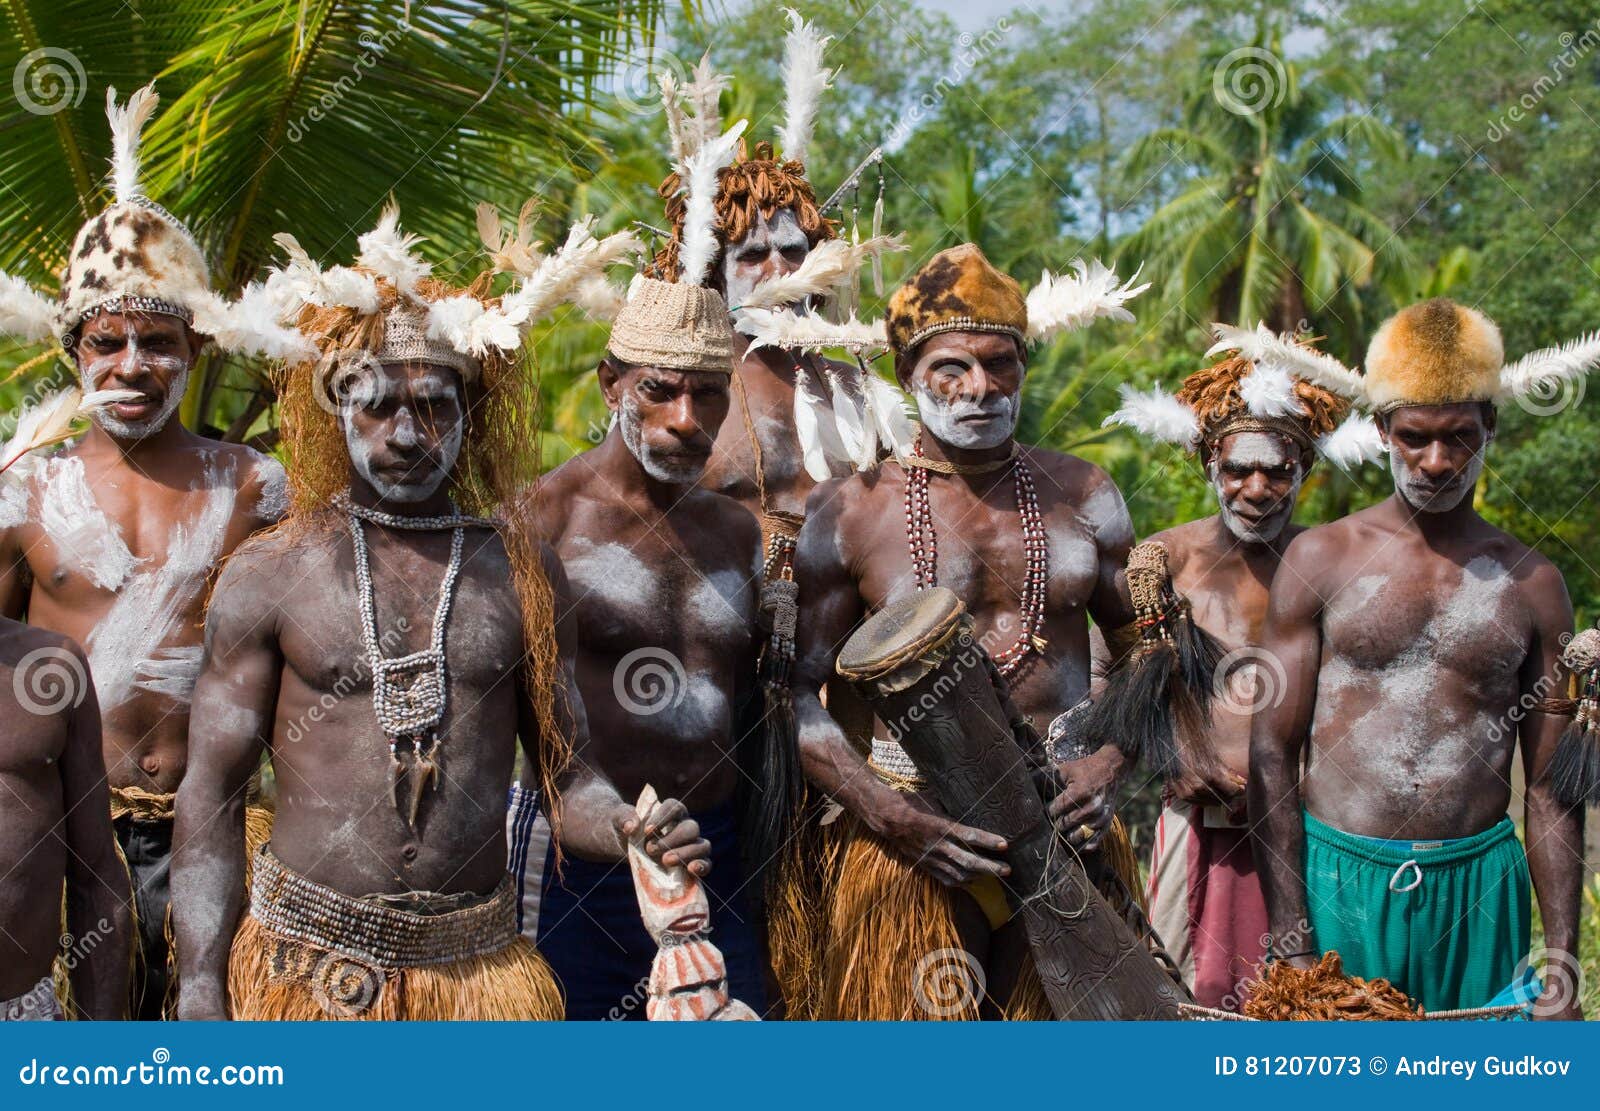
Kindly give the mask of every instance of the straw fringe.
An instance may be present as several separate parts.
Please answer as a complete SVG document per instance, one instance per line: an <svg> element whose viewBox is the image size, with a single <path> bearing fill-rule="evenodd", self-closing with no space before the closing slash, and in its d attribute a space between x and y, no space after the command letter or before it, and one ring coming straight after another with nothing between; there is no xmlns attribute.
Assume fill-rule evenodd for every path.
<svg viewBox="0 0 1600 1111"><path fill-rule="evenodd" d="M381 990L369 1010L357 1017L367 1020L559 1021L565 1015L562 993L547 963L532 945L520 937L504 950L444 966L387 970ZM229 966L229 992L234 1020L318 1021L332 1018L318 1002L310 984L297 979L271 979L269 951L275 940L254 917L246 914L234 939Z"/></svg>
<svg viewBox="0 0 1600 1111"><path fill-rule="evenodd" d="M796 835L790 840L780 866L768 912L768 945L772 970L785 1004L785 1018L792 1021L812 1021L822 1018L829 919L829 898L838 881L846 841L840 834L843 824L821 825L824 803L809 799L803 808Z"/></svg>

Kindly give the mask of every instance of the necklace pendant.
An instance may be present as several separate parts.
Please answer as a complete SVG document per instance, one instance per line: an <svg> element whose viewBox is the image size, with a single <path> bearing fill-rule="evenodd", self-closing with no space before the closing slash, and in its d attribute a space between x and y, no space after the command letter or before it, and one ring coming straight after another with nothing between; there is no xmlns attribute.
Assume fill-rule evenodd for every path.
<svg viewBox="0 0 1600 1111"><path fill-rule="evenodd" d="M1048 646L1048 640L1034 633L1029 639L1032 646L1036 652L1043 653Z"/></svg>

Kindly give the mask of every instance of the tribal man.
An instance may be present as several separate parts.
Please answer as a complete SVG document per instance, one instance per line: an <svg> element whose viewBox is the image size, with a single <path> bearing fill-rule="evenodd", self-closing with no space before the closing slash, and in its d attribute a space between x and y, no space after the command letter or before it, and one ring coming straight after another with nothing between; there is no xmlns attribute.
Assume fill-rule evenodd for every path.
<svg viewBox="0 0 1600 1111"><path fill-rule="evenodd" d="M179 795L175 915L183 973L178 1012L188 1018L552 1019L562 1017L561 993L536 950L517 936L514 894L506 872L505 801L519 741L572 852L619 860L639 818L583 761L582 703L559 656L554 606L564 586L551 554L522 529L485 515L507 507L536 464L536 433L527 422L537 384L520 367L524 332L604 249L579 228L551 264L565 279L488 298L489 273L462 290L432 278L390 211L361 242L360 267L320 269L289 239L291 264L267 286L295 291L299 325L314 347L290 362L282 388L293 510L282 526L239 549L218 580L208 616L205 665L195 698L192 766ZM281 793L272 841L257 853L248 911L241 920L242 816L238 791L268 747ZM645 818L655 853L687 862L705 859L706 847L679 802L666 801Z"/></svg>
<svg viewBox="0 0 1600 1111"><path fill-rule="evenodd" d="M43 460L28 484L0 497L0 612L71 637L86 648L102 718L104 755L118 840L132 876L140 943L132 1016L150 1020L162 1015L169 980L166 936L174 795L186 770L190 700L200 664L202 619L207 580L222 559L253 532L276 521L284 506L284 475L280 464L246 447L202 438L173 420L191 371L207 338L233 349L269 349L234 335L227 306L209 290L206 264L188 229L138 190L138 133L158 101L148 87L119 108L107 90L115 147L113 204L83 226L75 238L53 323L40 311L29 339L60 336L87 390L123 389L134 396L98 410L87 434L60 454ZM27 294L0 281L12 299Z"/></svg>
<svg viewBox="0 0 1600 1111"><path fill-rule="evenodd" d="M1285 692L1255 715L1251 739L1249 807L1271 926L1272 956L1306 966L1325 950L1338 951L1349 974L1387 978L1429 1010L1484 1007L1510 986L1530 947L1530 872L1539 895L1545 943L1562 973L1575 971L1583 855L1581 810L1558 804L1545 774L1570 710L1558 654L1574 618L1561 575L1542 555L1485 522L1473 506L1473 492L1496 428L1495 399L1517 395L1538 368L1536 355L1504 369L1500 332L1482 313L1438 298L1409 308L1382 325L1370 344L1363 377L1334 367L1321 381L1364 401L1377 415L1396 489L1384 502L1296 537L1271 585L1262 649L1284 669ZM1579 1018L1574 983L1561 974L1548 976L1534 1017ZM1526 777L1526 855L1509 815L1513 755L1519 738Z"/></svg>
<svg viewBox="0 0 1600 1111"><path fill-rule="evenodd" d="M733 337L724 302L715 291L687 280L675 284L641 277L615 320L598 378L614 423L600 446L571 460L545 479L538 499L541 532L556 551L573 586L572 612L563 615L576 629L575 679L588 719L591 761L627 798L654 784L684 799L719 862L718 875L703 883L710 898L713 940L726 959L727 989L760 1014L764 989L762 950L755 918L759 894L741 871L741 857L764 863L738 805L763 771L748 755L758 740L757 617L761 553L757 523L736 501L696 488L728 410ZM513 870L522 880L522 931L550 961L567 994L570 1019L644 1018L645 984L658 946L643 927L628 867L571 860L555 875L549 826L525 777L510 812ZM764 781L756 800L769 802L782 792Z"/></svg>
<svg viewBox="0 0 1600 1111"><path fill-rule="evenodd" d="M1350 402L1269 362L1258 367L1246 356L1234 355L1187 377L1176 396L1122 387L1123 406L1107 420L1197 453L1218 501L1219 513L1156 534L1140 545L1131 561L1137 563L1149 548L1160 548L1175 596L1186 601L1194 623L1211 635L1222 651L1220 675L1227 693L1214 701L1204 738L1177 736L1181 772L1166 785L1153 851L1148 893L1151 921L1199 1005L1238 1011L1241 984L1255 976L1265 955L1266 909L1253 862L1245 811L1251 716L1261 699L1275 693L1274 673L1259 649L1270 584L1289 541L1305 530L1291 521L1300 488L1320 451L1340 466L1355 465L1378 437L1369 419L1355 417L1341 426Z"/></svg>
<svg viewBox="0 0 1600 1111"><path fill-rule="evenodd" d="M796 579L803 596L795 699L806 775L850 815L826 932L822 1018L1049 1017L1018 922L1011 920L996 879L1006 873L1004 840L937 810L905 755L879 725L868 761L818 699L840 645L862 619L914 591L942 584L959 594L1022 712L1041 724L1086 697L1089 680L1089 615L1110 628L1124 628L1132 614L1116 580L1134 538L1122 497L1106 473L1078 458L1019 445L1014 438L1029 341L1103 315L1132 319L1120 303L1134 293L1098 267L1096 291L1072 289L1075 305L1096 304L1068 321L1043 296L1026 302L1018 286L969 244L939 253L892 296L886 334L899 382L915 396L924 427L912 456L865 474L821 484L811 495L796 557ZM1110 789L1115 770L1097 754L1065 769L1074 789L1057 797L1051 810L1087 850L1097 847L1111 818ZM929 954L963 950L984 973L958 1006L939 1006L932 984L914 982L927 968Z"/></svg>
<svg viewBox="0 0 1600 1111"><path fill-rule="evenodd" d="M64 956L78 1018L124 1019L128 1007L133 928L129 879L115 849L101 744L98 707L82 649L63 636L0 616L0 717L8 723L0 745L0 917L0 1021L52 1020L62 1017L51 974L65 928L73 947ZM68 430L80 391L70 390L18 415L16 435L0 457L0 492L43 462L25 454ZM59 901L45 894L65 890L64 922ZM56 414L64 429L45 428Z"/></svg>

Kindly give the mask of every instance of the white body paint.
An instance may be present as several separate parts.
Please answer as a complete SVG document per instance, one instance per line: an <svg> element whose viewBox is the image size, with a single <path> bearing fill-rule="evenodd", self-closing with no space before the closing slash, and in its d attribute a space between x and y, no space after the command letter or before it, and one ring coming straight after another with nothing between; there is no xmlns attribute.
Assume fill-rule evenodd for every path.
<svg viewBox="0 0 1600 1111"><path fill-rule="evenodd" d="M709 461L709 456L696 459L686 459L658 454L644 441L638 403L632 393L624 391L621 398L618 421L624 444L649 476L657 481L669 484L690 485L697 483L703 474Z"/></svg>
<svg viewBox="0 0 1600 1111"><path fill-rule="evenodd" d="M1245 522L1228 503L1225 494L1218 460L1214 455L1208 465L1208 476L1218 499L1221 518L1230 532L1242 542L1264 544L1273 542L1289 524L1306 473L1299 463L1299 456L1282 437L1258 431L1245 431L1235 434L1229 453L1229 460L1236 465L1264 470L1273 470L1293 462L1296 476L1280 510L1259 523Z"/></svg>
<svg viewBox="0 0 1600 1111"><path fill-rule="evenodd" d="M1012 437L1020 414L1018 398L998 393L992 394L980 401L962 397L943 398L919 381L914 390L921 421L942 443L964 450L979 450L997 447ZM979 416L987 418L983 420L971 420Z"/></svg>
<svg viewBox="0 0 1600 1111"><path fill-rule="evenodd" d="M809 252L809 242L792 209L785 208L774 213L771 219L761 218L753 225L745 238L736 244L730 244L723 253L722 264L726 301L729 306L739 306L762 279L758 275L738 276L735 256L739 250L753 247L779 253L799 249Z"/></svg>
<svg viewBox="0 0 1600 1111"><path fill-rule="evenodd" d="M274 521L284 516L288 507L287 474L281 463L269 456L264 456L256 465L255 477L260 489L257 513L263 520Z"/></svg>
<svg viewBox="0 0 1600 1111"><path fill-rule="evenodd" d="M1397 451L1391 446L1389 454L1391 474L1398 494L1413 508L1421 512L1442 513L1453 509L1472 493L1484 467L1487 448L1487 443L1476 452L1466 468L1443 490L1431 491L1424 480L1404 463Z"/></svg>
<svg viewBox="0 0 1600 1111"><path fill-rule="evenodd" d="M100 588L113 591L120 589L139 564L123 539L120 531L99 507L89 489L82 461L74 456L49 459L39 490L39 518L41 527L53 542L64 561Z"/></svg>
<svg viewBox="0 0 1600 1111"><path fill-rule="evenodd" d="M350 419L341 420L348 453L358 473L385 501L402 504L421 502L432 496L453 471L461 449L465 420L457 420L440 443L439 466L415 475L412 481L392 482L375 471L372 456L378 444L357 434ZM396 427L390 439L397 448L405 449L417 446L418 417L410 404L399 407L396 414ZM458 397L456 386L436 376L430 375L416 378L411 385L415 400L446 400ZM382 379L368 375L363 384L353 387L348 404L353 407L363 406L371 400Z"/></svg>

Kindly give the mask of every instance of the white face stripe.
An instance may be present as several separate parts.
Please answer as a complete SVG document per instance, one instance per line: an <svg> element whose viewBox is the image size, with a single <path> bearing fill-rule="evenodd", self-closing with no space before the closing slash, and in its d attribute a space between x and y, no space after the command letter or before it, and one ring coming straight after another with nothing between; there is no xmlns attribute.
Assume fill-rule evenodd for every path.
<svg viewBox="0 0 1600 1111"><path fill-rule="evenodd" d="M736 257L741 249L753 247L781 253L803 248L809 251L809 241L791 208L777 211L770 219L763 218L753 225L744 239L727 245L722 258L723 283L728 305L737 306L753 290L760 280L757 276L740 274Z"/></svg>

